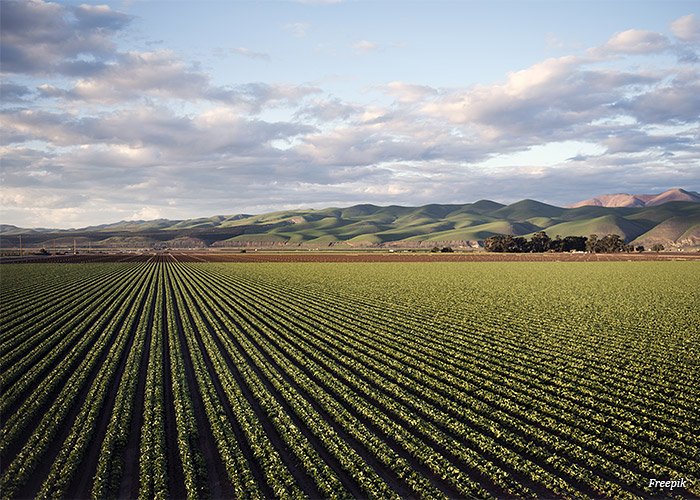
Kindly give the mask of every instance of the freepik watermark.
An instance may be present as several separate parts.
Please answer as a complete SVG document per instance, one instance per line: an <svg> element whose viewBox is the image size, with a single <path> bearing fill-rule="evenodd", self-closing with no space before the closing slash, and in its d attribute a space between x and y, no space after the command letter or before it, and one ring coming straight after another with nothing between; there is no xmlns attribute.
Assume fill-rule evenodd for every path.
<svg viewBox="0 0 700 500"><path fill-rule="evenodd" d="M685 478L674 480L666 480L650 479L648 487L670 488L671 491L675 488L684 488L687 486L687 482Z"/></svg>

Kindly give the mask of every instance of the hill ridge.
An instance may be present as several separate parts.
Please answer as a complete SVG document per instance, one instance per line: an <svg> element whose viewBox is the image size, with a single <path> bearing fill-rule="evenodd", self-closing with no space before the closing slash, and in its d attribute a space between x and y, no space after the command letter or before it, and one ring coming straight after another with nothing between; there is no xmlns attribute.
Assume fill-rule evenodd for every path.
<svg viewBox="0 0 700 500"><path fill-rule="evenodd" d="M240 214L179 220L125 221L80 229L62 230L24 229L9 225L0 225L0 248L18 248L20 233L24 247L53 249L78 247L103 248L195 248L300 247L319 248L428 247L439 244L478 249L489 236L500 234L528 236L543 229L551 237L617 234L630 243L645 245L661 243L669 247L685 247L700 246L700 203L676 201L645 207L609 207L586 205L573 208L558 207L533 200L524 200L508 205L485 200L473 203L461 204L430 204L414 207L394 205L382 206L367 204L319 209L284 210L255 215Z"/></svg>

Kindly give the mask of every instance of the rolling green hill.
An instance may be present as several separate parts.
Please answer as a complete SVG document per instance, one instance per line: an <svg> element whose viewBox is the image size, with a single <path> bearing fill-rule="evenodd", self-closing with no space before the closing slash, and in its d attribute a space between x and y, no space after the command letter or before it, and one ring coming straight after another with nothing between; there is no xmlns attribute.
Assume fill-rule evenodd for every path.
<svg viewBox="0 0 700 500"><path fill-rule="evenodd" d="M635 245L700 246L700 203L676 201L650 207L623 207L583 206L575 208L562 208L531 200L525 200L509 205L483 200L472 204L448 205L432 204L418 207L359 205L343 208L288 210L255 215L242 214L183 220L123 221L118 223L70 230L24 229L8 225L0 225L0 245L4 248L17 248L21 233L25 248L53 248L73 245L77 241L81 246L134 248L271 247L297 246L312 247L428 247L442 243L458 247L477 247L489 236L500 234L527 236L544 229L550 237L617 234Z"/></svg>

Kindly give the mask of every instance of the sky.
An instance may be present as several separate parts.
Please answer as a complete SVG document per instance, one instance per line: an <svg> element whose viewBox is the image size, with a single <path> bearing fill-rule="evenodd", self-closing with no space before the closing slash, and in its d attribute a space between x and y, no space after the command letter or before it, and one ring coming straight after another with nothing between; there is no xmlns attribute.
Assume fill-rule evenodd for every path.
<svg viewBox="0 0 700 500"><path fill-rule="evenodd" d="M172 1L57 2L1 0L0 223L28 227L71 228L128 220L177 219L366 203L413 206L434 203L470 203L484 198L507 204L527 198L562 206L600 195L616 193L653 194L677 187L700 192L700 4L696 1L408 1L404 0Z"/></svg>

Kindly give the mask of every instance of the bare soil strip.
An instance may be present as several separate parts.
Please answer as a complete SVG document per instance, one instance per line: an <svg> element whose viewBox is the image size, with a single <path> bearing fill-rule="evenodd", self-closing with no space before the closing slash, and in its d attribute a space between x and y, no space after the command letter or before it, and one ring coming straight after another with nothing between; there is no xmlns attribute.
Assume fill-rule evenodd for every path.
<svg viewBox="0 0 700 500"><path fill-rule="evenodd" d="M331 252L283 251L279 252L261 251L250 251L245 253L203 252L158 252L131 254L120 253L108 254L88 254L53 256L0 257L1 264L38 263L159 262L262 263L289 262L324 263L381 262L569 262L650 261L700 261L700 252L654 252L632 253L525 253L521 254L505 253L479 253L475 252L453 253L378 252Z"/></svg>

